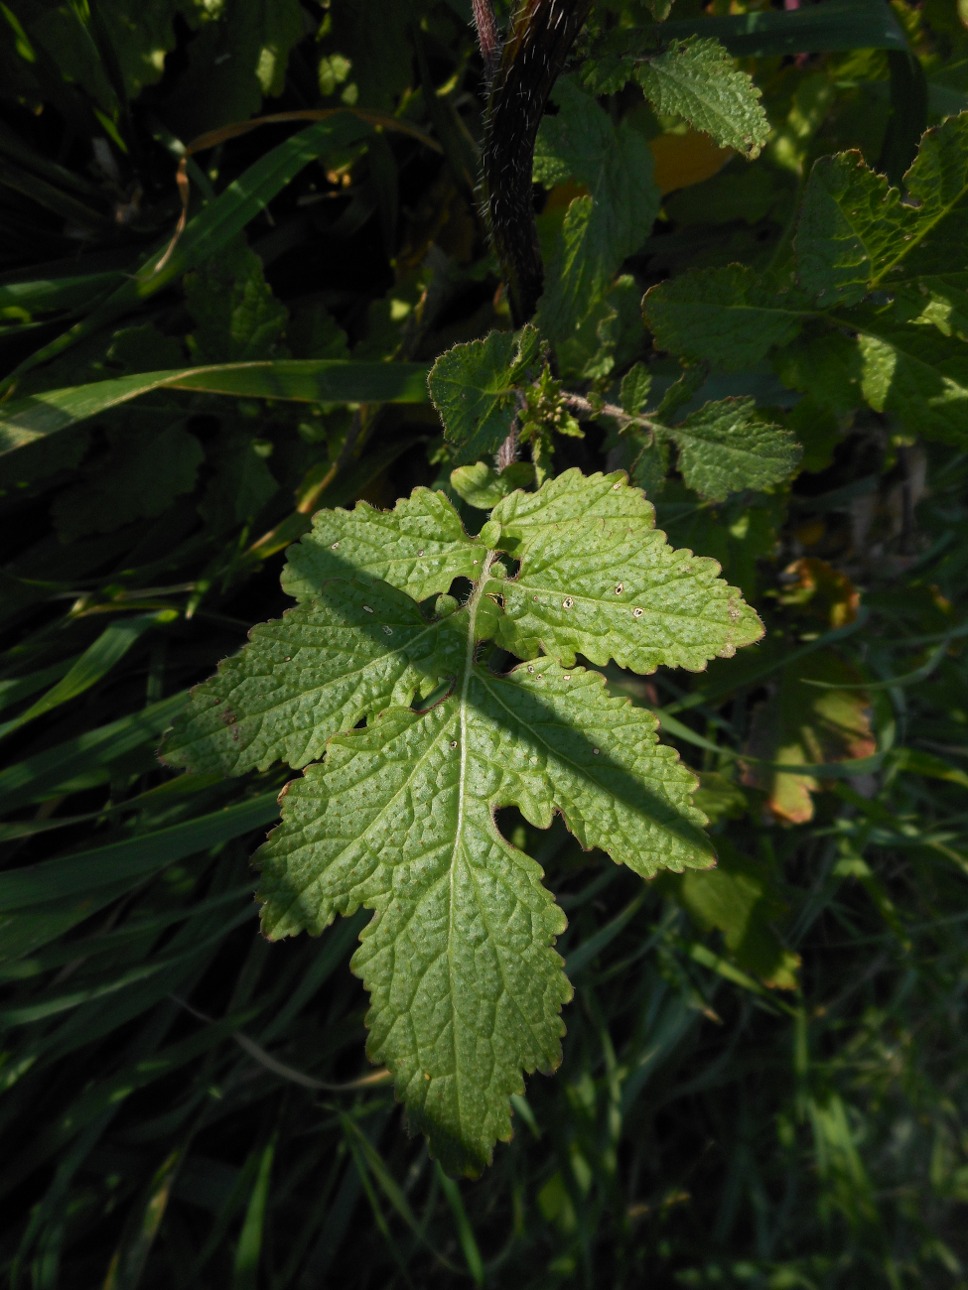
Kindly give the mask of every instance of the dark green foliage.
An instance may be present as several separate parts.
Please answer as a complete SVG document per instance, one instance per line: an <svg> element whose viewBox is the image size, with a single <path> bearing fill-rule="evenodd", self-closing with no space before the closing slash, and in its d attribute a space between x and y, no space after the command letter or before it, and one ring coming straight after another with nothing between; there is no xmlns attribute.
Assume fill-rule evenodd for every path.
<svg viewBox="0 0 968 1290"><path fill-rule="evenodd" d="M14 1290L346 1286L894 1288L960 1287L968 1276L964 1003L967 508L968 35L961 3L827 0L797 8L721 0L597 0L537 132L534 203L547 288L529 328L514 330L476 190L486 90L467 3L97 3L22 0L0 7L0 380L1 631L0 1128L0 1275ZM522 1063L553 1067L558 1006L573 988L557 1075L506 1080L514 1135L476 1182L453 1182L406 1130L388 1073L364 1060L367 981L373 1056L400 1067L386 999L414 978L382 972L404 904L383 901L401 830L365 832L370 745L408 775L429 747L446 771L455 675L478 705L477 744L515 795L480 786L474 818L519 901L497 939L517 946L525 908L546 948L512 983L554 1016ZM563 545L529 517L549 494L623 471L655 508L657 529L626 534L629 560L660 546L740 591L766 625L765 638L696 672L662 665L671 643L688 655L692 618L631 672L592 612L516 601L514 588L596 559L597 512L583 506ZM680 844L719 863L643 879L670 844L619 845L630 785L610 797L611 831L587 796L596 761L569 719L544 741L549 764L591 764L549 791L526 743L550 716L536 691L565 667L594 697L596 727L632 780L648 762L709 826ZM290 839L320 829L312 863L343 829L367 841L356 882L298 910ZM360 668L359 685L325 719L291 683L295 634ZM288 825L265 843L286 778L257 707L280 699L292 764L324 760L286 794ZM197 765L178 776L157 757L192 702ZM464 636L481 552L500 548L507 577L478 590L480 657ZM364 604L415 643L405 657L377 652ZM219 676L246 680L248 711L227 710L217 681L187 694L236 654ZM331 543L353 545L356 590L317 594L341 574ZM271 944L258 935L257 886L278 929L323 931ZM480 991L495 961L482 951L454 961ZM418 579L400 589L396 559L411 540ZM437 958L421 978L431 1007L441 985ZM487 716L513 688L515 724ZM508 1126L491 1111L477 1152ZM431 1093L412 1121L434 1129ZM468 1148L436 1141L451 1166Z"/></svg>

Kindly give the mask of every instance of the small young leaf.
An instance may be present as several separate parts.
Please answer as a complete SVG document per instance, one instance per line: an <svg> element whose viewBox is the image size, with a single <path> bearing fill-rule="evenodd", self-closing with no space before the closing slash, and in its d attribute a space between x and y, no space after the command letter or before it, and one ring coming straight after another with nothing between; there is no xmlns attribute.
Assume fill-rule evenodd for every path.
<svg viewBox="0 0 968 1290"><path fill-rule="evenodd" d="M458 461L467 462L494 454L507 436L518 411L519 397L517 386L538 363L540 355L540 339L536 329L528 324L518 334L493 332L483 340L457 345L440 356L431 369L428 380L431 397L443 420L445 438L454 448Z"/></svg>
<svg viewBox="0 0 968 1290"><path fill-rule="evenodd" d="M534 466L529 462L511 462L502 471L482 461L471 465L459 467L451 473L450 482L453 489L463 501L477 509L490 510L506 495L518 488L527 488L534 483Z"/></svg>
<svg viewBox="0 0 968 1290"><path fill-rule="evenodd" d="M652 383L652 376L647 366L642 363L636 363L626 374L621 383L619 399L622 408L631 415L636 415L642 412L646 407Z"/></svg>
<svg viewBox="0 0 968 1290"><path fill-rule="evenodd" d="M751 159L758 156L769 135L769 124L760 102L760 92L748 75L736 68L730 55L716 40L695 38L673 44L661 53L643 60L636 66L636 79L659 114L681 117L697 129L708 134L720 145L733 148Z"/></svg>
<svg viewBox="0 0 968 1290"><path fill-rule="evenodd" d="M731 493L746 489L765 490L787 478L794 472L802 451L793 436L781 427L764 421L757 413L754 399L736 398L706 404L670 431L679 451L679 467L688 486L714 501L722 501Z"/></svg>

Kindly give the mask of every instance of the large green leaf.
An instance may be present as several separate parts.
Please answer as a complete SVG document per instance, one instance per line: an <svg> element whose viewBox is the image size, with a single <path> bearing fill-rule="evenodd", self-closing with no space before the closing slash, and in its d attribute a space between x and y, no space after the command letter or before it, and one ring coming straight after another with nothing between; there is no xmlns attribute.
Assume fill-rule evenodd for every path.
<svg viewBox="0 0 968 1290"><path fill-rule="evenodd" d="M904 192L890 185L886 177L868 169L858 151L821 158L812 169L803 199L796 242L799 281L824 306L856 303L873 290L895 290L904 283L913 283L918 291L926 290L922 278L940 274L944 281L958 280L963 290L968 281L968 271L952 250L968 241L968 112L945 121L924 135L916 158L904 178Z"/></svg>
<svg viewBox="0 0 968 1290"><path fill-rule="evenodd" d="M643 306L646 322L654 333L656 345L688 359L712 362L727 370L738 370L760 361L772 347L791 341L803 323L804 305L792 292L784 292L779 284L738 263L719 268L687 270L676 278L653 287L644 295Z"/></svg>
<svg viewBox="0 0 968 1290"><path fill-rule="evenodd" d="M572 994L553 940L565 929L565 918L542 885L539 865L504 840L494 824L494 808L515 803L532 823L546 827L556 807L586 844L607 847L613 856L648 874L671 839L680 845L672 867L709 864L711 857L696 829L702 818L687 805L692 780L670 751L656 748L652 716L606 696L601 679L540 660L501 678L469 666L452 696L425 714L393 708L372 726L333 739L325 767L314 767L285 796L283 823L259 855L264 928L271 937L322 929L335 917L364 905L376 911L352 963L371 994L369 1054L390 1067L412 1124L428 1134L432 1148L449 1171L476 1172L489 1160L493 1141L511 1137L508 1095L523 1092L521 1069L551 1072L560 1063L561 1007ZM614 785L620 776L654 785L638 804L617 798ZM670 833L663 815L679 827Z"/></svg>
<svg viewBox="0 0 968 1290"><path fill-rule="evenodd" d="M164 750L174 764L228 773L280 759L299 765L320 757L282 795L283 821L258 856L264 929L271 938L323 928L362 905L375 912L353 962L371 995L369 1054L390 1067L412 1122L451 1171L477 1173L511 1131L508 1096L522 1090L522 1071L553 1070L560 1060L560 1008L572 992L553 944L565 924L536 863L501 837L494 812L513 804L533 826L547 828L557 811L584 848L598 847L640 875L708 866L713 856L690 798L695 784L672 750L658 745L653 714L607 694L602 677L575 665L574 654L651 671L661 663L698 668L762 634L758 618L720 578L717 564L672 549L654 528L654 510L621 474L585 476L572 469L531 495L516 491L501 499L478 537L467 536L447 499L422 488L387 514L368 507L326 512L292 553L285 584L302 602L281 620L255 629L246 648L197 690ZM508 673L491 671L481 650L492 640L527 660ZM472 588L462 607L447 593L465 580ZM500 556L520 563L511 577ZM438 592L435 609L416 603Z"/></svg>

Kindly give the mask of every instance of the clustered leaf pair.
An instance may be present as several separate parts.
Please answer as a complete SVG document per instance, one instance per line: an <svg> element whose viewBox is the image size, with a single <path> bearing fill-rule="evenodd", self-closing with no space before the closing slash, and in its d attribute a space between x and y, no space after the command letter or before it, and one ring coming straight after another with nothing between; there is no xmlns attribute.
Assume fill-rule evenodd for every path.
<svg viewBox="0 0 968 1290"><path fill-rule="evenodd" d="M645 675L662 665L696 669L759 638L762 624L712 561L671 547L654 525L654 508L620 473L585 476L573 468L531 492L512 490L497 502L477 536L468 536L456 508L443 493L420 488L387 513L361 503L353 511L325 510L289 555L282 585L297 603L282 619L253 628L248 645L199 688L164 749L171 764L232 774L282 761L305 772L282 791L282 822L257 854L263 930L273 940L304 930L317 935L337 916L364 906L374 912L351 964L370 994L368 1055L389 1066L411 1122L450 1172L476 1173L489 1161L494 1142L511 1134L509 1096L523 1090L522 1071L551 1071L560 1063L561 1009L572 991L554 944L566 925L536 862L502 837L495 812L514 805L531 825L546 828L557 811L584 848L598 847L645 879L660 869L705 868L714 861L701 814L690 802L696 780L658 740L652 713L609 694L603 675L586 667L613 663Z"/></svg>

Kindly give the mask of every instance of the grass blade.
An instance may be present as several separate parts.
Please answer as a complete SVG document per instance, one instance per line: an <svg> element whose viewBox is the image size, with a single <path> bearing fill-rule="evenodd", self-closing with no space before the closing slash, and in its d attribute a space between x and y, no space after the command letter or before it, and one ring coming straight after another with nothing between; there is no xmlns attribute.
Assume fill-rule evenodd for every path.
<svg viewBox="0 0 968 1290"><path fill-rule="evenodd" d="M13 401L0 409L0 456L79 424L114 407L157 389L181 389L236 396L311 402L359 403L378 402L420 403L428 401L425 365L417 363L358 362L350 360L282 360L228 364L145 373L42 393Z"/></svg>
<svg viewBox="0 0 968 1290"><path fill-rule="evenodd" d="M176 620L178 615L176 610L162 610L154 613L133 616L111 624L101 634L77 659L65 676L20 716L0 725L0 739L84 692L103 678L140 638L151 627Z"/></svg>

